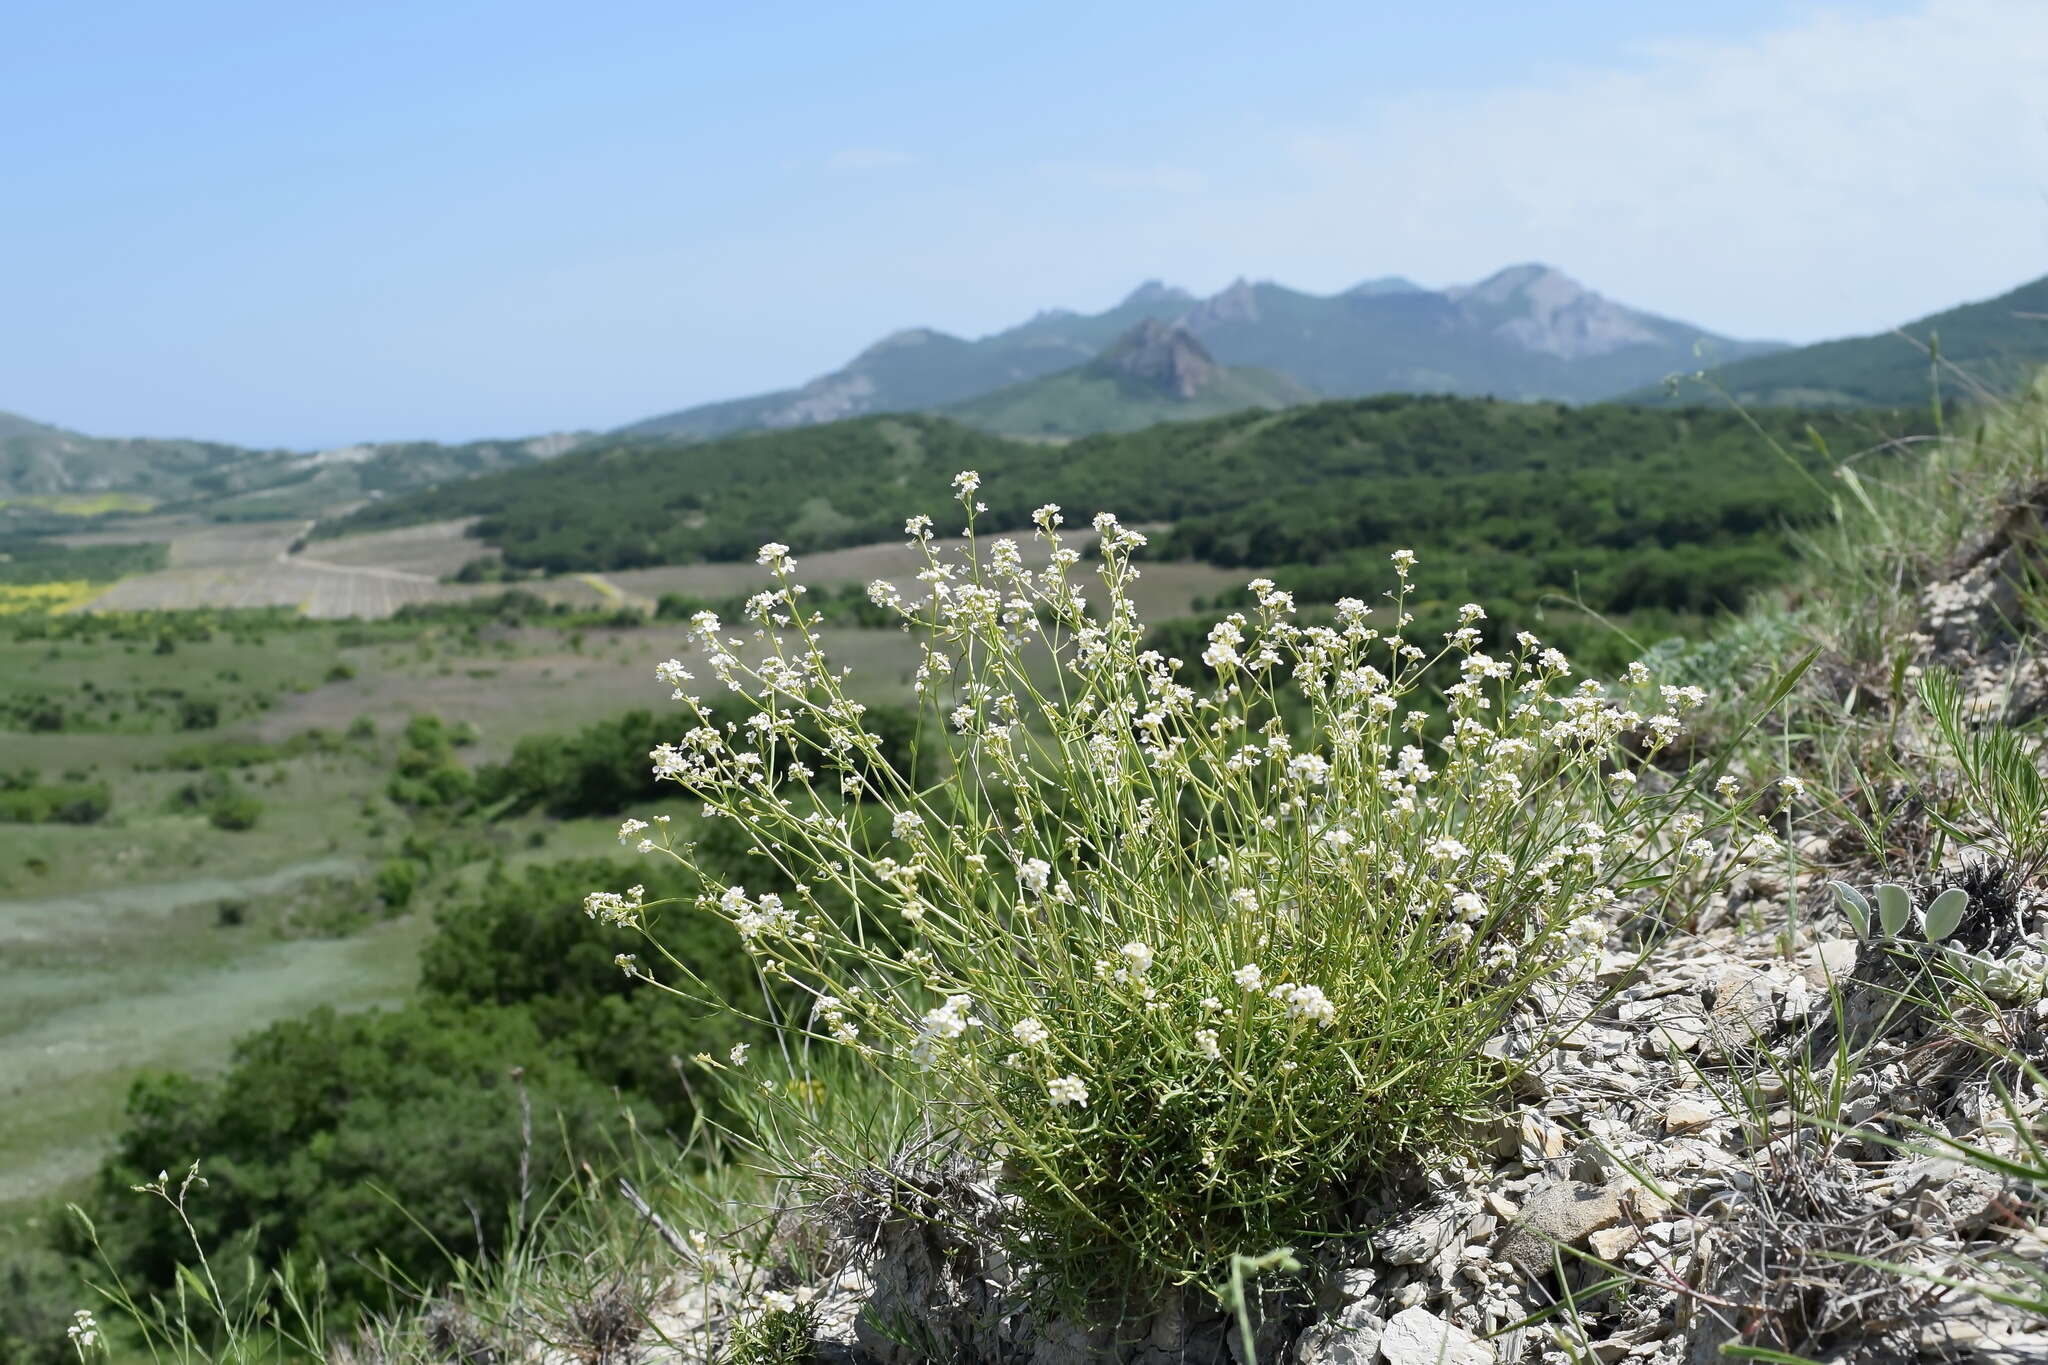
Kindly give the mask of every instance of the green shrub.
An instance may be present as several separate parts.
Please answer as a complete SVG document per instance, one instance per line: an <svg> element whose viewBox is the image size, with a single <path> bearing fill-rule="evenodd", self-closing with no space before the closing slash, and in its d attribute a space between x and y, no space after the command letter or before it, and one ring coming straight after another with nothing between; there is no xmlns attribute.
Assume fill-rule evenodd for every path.
<svg viewBox="0 0 2048 1365"><path fill-rule="evenodd" d="M1618 742L1627 731L1653 756L1682 728L1676 713L1643 717L1529 636L1498 658L1478 651L1480 608L1467 607L1447 640L1406 637L1410 556L1398 555L1391 605L1339 602L1332 626L1297 626L1291 597L1264 585L1254 614L1220 621L1203 652L1217 683L1196 691L1151 653L1128 595L1137 535L1098 517L1104 551L1095 617L1078 602L1053 507L1038 514L1056 572L1034 576L1002 542L967 565L940 567L926 518L911 523L946 591L902 612L926 647L918 692L949 718L951 778L923 787L886 763L829 660L818 660L779 545L760 554L782 587L763 610L796 618L743 660L715 620L695 626L712 678L764 699L760 724L727 732L704 715L656 763L703 799L709 828L730 828L798 888L772 892L665 830L628 827L705 883L689 910L640 892L592 894L591 915L642 929L656 947L706 911L731 923L767 979L809 998L784 1024L789 1052L838 1043L943 1116L969 1157L1001 1165L1013 1252L1074 1312L1105 1295L1148 1303L1171 1284L1218 1283L1233 1254L1341 1234L1388 1173L1457 1145L1509 1104L1503 1069L1480 1050L1538 984L1554 992L1597 963L1620 886L1645 904L1702 894L1700 816L1629 780L1644 761ZM810 1127L790 1101L791 1172L864 1159L852 1140ZM825 888L864 909L858 918L825 911ZM717 1002L709 983L683 982L685 996ZM1434 724L1418 703L1433 694L1448 708ZM1674 691L1664 704L1681 711L1699 698Z"/></svg>
<svg viewBox="0 0 2048 1365"><path fill-rule="evenodd" d="M106 783L74 783L0 787L0 823L42 824L47 823L93 824L103 819L111 808L111 791Z"/></svg>
<svg viewBox="0 0 2048 1365"><path fill-rule="evenodd" d="M421 878L422 866L418 861L408 858L395 858L384 861L378 868L375 879L376 892L390 910L401 911L409 906Z"/></svg>
<svg viewBox="0 0 2048 1365"><path fill-rule="evenodd" d="M173 1074L144 1076L130 1092L127 1127L97 1179L92 1211L105 1252L129 1283L167 1290L191 1248L181 1227L130 1189L203 1153L210 1185L188 1209L201 1244L245 1250L269 1266L325 1260L332 1282L332 1307L390 1305L398 1283L434 1284L451 1273L447 1255L494 1256L516 1220L523 1185L536 1202L574 1169L573 1158L600 1154L605 1126L616 1120L618 1101L548 1047L524 1011L509 1009L453 1009L444 1006L348 1016L322 1009L242 1039L226 1074L214 1081ZM522 1114L522 1085L532 1122Z"/></svg>
<svg viewBox="0 0 2048 1365"><path fill-rule="evenodd" d="M185 697L179 700L177 707L177 726L183 730L198 730L215 728L219 723L221 709L218 699L200 697Z"/></svg>

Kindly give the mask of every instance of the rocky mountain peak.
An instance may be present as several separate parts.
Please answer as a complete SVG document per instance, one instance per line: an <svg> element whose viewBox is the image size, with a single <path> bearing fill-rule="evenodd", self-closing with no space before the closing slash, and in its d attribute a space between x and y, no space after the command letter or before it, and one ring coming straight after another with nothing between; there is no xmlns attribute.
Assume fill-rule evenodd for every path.
<svg viewBox="0 0 2048 1365"><path fill-rule="evenodd" d="M1445 291L1472 319L1488 326L1498 336L1526 350L1571 359L1602 355L1632 345L1657 344L1664 339L1649 325L1651 319L1611 301L1557 269L1537 262L1505 268L1479 283Z"/></svg>
<svg viewBox="0 0 2048 1365"><path fill-rule="evenodd" d="M1256 324L1260 319L1260 310L1256 287L1241 276L1224 290L1198 304L1181 319L1192 330L1199 332L1224 324Z"/></svg>
<svg viewBox="0 0 2048 1365"><path fill-rule="evenodd" d="M854 365L886 353L920 347L942 342L958 340L948 334L929 328L918 327L903 329L890 333L863 350L854 360Z"/></svg>
<svg viewBox="0 0 2048 1365"><path fill-rule="evenodd" d="M1100 354L1089 368L1128 383L1145 387L1182 399L1192 399L1213 381L1222 370L1195 336L1183 326L1146 319L1128 330Z"/></svg>
<svg viewBox="0 0 2048 1365"><path fill-rule="evenodd" d="M1130 293L1119 307L1184 305L1195 302L1194 296L1181 288L1167 285L1155 278L1144 282Z"/></svg>
<svg viewBox="0 0 2048 1365"><path fill-rule="evenodd" d="M1386 276L1363 281L1343 292L1346 297L1367 297L1428 292L1419 285L1401 276Z"/></svg>

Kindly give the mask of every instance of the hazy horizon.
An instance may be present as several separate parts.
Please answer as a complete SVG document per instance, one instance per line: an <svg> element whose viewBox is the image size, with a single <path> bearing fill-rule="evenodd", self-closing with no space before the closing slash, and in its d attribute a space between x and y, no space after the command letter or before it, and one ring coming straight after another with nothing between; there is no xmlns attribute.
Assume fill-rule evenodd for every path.
<svg viewBox="0 0 2048 1365"><path fill-rule="evenodd" d="M2048 7L2016 0L1819 4L1741 0L1682 16L1601 0L1533 12L1495 0L1430 10L1319 1L1246 13L1222 4L954 8L903 2L869 9L615 5L571 16L542 5L291 13L245 2L112 12L31 3L0 26L0 131L16 193L0 241L15 269L0 278L0 409L99 435L185 436L303 449L390 438L460 440L616 425L663 411L802 383L904 326L979 337L1054 306L1097 312L1152 278L1207 296L1242 275L1324 295L1385 274L1437 288L1538 259L1622 303L1741 338L1803 342L1870 331L2012 287L2048 269Z"/></svg>

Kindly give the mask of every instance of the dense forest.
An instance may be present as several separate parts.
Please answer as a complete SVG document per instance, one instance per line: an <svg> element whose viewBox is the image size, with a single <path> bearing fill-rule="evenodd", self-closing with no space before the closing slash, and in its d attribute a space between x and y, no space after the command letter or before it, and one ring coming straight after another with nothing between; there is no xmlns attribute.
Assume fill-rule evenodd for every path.
<svg viewBox="0 0 2048 1365"><path fill-rule="evenodd" d="M1128 520L1176 523L1154 554L1264 570L1296 590L1325 599L1376 584L1385 552L1398 544L1424 553L1430 590L1520 603L1579 593L1600 610L1704 614L1736 605L1753 588L1781 576L1791 559L1782 528L1826 514L1832 466L1926 432L1932 419L1921 410L1815 413L1525 404L1443 397L1392 396L1177 424L1047 446L999 440L929 417L875 418L692 445L656 443L610 447L368 508L336 529L370 529L421 519L480 514L479 534L501 547L512 564L559 572L750 556L770 538L806 551L893 538L907 510L944 510L958 468L981 471L984 528L1018 528L1040 502L1057 501L1077 515L1109 507Z"/></svg>

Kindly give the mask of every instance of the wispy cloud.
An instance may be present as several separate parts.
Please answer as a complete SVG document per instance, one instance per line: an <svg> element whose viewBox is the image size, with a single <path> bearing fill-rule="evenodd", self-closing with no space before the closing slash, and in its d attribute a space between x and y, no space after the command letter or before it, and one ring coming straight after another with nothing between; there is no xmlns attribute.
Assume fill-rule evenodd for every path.
<svg viewBox="0 0 2048 1365"><path fill-rule="evenodd" d="M1873 328L1952 301L2000 290L2048 270L2048 6L2040 0L1930 0L1909 12L1875 17L1830 10L1748 41L1657 44L1623 69L1577 71L1518 88L1380 104L1344 126L1296 130L1276 192L1227 215L1232 235L1247 241L1278 233L1300 258L1453 280L1513 259L1540 257L1571 269L1611 292L1756 335Z"/></svg>

